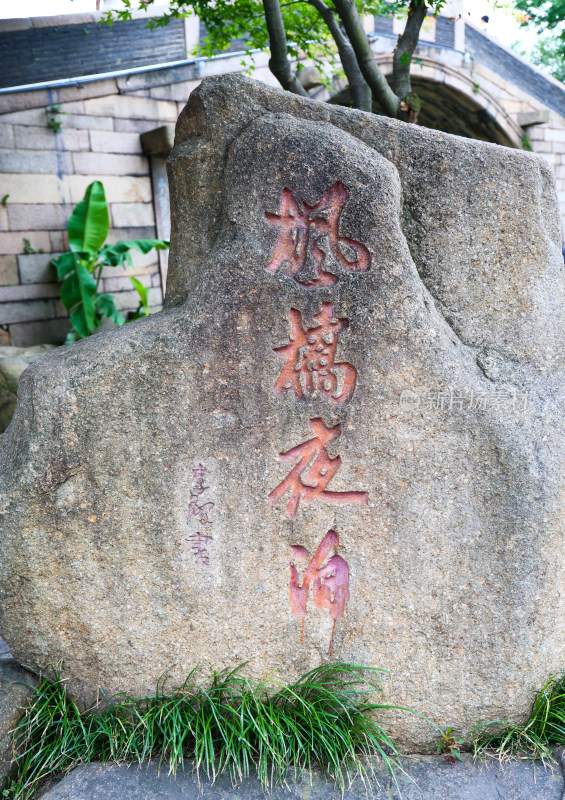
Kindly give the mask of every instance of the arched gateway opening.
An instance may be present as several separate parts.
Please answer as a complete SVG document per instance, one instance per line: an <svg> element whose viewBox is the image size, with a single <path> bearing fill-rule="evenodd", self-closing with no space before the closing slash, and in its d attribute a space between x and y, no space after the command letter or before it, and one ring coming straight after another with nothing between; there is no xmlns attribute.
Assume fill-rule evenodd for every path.
<svg viewBox="0 0 565 800"><path fill-rule="evenodd" d="M482 140L510 147L516 147L515 143L487 109L475 98L447 84L427 79L412 77L412 89L422 98L422 108L417 122L422 126L469 138ZM341 105L351 106L350 90L346 89L331 98L330 102ZM373 113L382 113L382 108L374 100L373 105Z"/></svg>

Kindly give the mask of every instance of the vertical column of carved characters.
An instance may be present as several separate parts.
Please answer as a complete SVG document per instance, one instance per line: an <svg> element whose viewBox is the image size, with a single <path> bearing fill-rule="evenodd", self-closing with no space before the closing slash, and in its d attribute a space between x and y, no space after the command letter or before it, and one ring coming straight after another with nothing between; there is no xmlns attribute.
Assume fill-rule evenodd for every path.
<svg viewBox="0 0 565 800"><path fill-rule="evenodd" d="M286 266L285 274L307 289L334 285L339 279L326 266L328 253L319 244L323 238L336 267L351 271L365 271L371 267L369 250L359 242L339 235L340 215L350 195L341 182L337 180L316 204L299 203L290 189L283 188L279 214L265 212L268 223L279 231L272 258L265 268L271 275ZM335 361L340 332L348 327L347 318L334 318L332 303L324 302L314 318L315 326L306 329L298 309L290 308L290 342L273 350L286 361L274 386L274 394L280 398L291 392L299 400L320 395L334 405L342 405L351 399L356 388L357 372L352 363ZM333 492L327 488L341 466L341 457L330 458L325 447L341 434L341 426L327 427L320 417L308 422L315 437L278 455L281 460L294 465L290 472L268 496L269 503L274 506L286 495L290 495L284 512L291 519L295 519L301 501L307 504L319 500L331 504L367 504L368 492ZM301 620L301 644L303 639L309 589L312 584L314 606L328 610L333 620L330 647L331 656L336 620L342 617L349 597L349 567L337 551L339 541L336 531L329 530L303 574L302 584L295 563L290 564L289 599L293 615ZM292 545L294 561L298 563L309 559L308 551L302 545ZM349 259L346 252L353 253L353 258Z"/></svg>
<svg viewBox="0 0 565 800"><path fill-rule="evenodd" d="M211 513L215 505L213 502L202 502L201 497L209 488L204 482L206 468L200 463L193 473L193 480L190 492L190 499L187 511L187 522L189 523L193 520L198 523L198 527L212 525ZM190 544L196 562L208 567L210 562L207 543L213 539L212 533L197 530L189 535L187 540Z"/></svg>

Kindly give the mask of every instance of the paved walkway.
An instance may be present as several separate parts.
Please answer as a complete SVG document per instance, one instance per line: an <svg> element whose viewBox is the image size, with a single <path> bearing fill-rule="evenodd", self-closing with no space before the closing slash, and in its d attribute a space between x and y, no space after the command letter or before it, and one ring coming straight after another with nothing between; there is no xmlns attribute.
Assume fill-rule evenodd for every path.
<svg viewBox="0 0 565 800"><path fill-rule="evenodd" d="M319 775L314 775L312 782L307 779L300 783L290 782L267 796L256 779L249 779L233 787L225 775L212 786L203 780L200 786L194 774L178 775L176 779L168 775L165 767L159 774L156 764L140 768L121 765L104 766L92 764L78 768L43 796L43 800L154 800L270 800L370 800L477 800L563 800L564 783L561 768L556 764L553 770L527 761L514 761L503 765L492 759L475 763L467 754L462 763L450 764L441 757L404 758L403 763L407 776L400 776L400 793L381 769L376 770L376 778L366 787L358 780L342 794Z"/></svg>
<svg viewBox="0 0 565 800"><path fill-rule="evenodd" d="M4 640L0 637L0 660L10 659L11 657L10 651L8 646Z"/></svg>

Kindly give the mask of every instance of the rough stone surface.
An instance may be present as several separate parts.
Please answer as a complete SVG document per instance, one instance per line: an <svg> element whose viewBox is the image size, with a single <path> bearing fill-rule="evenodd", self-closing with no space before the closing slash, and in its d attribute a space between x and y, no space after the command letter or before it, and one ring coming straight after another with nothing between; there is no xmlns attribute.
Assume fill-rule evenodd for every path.
<svg viewBox="0 0 565 800"><path fill-rule="evenodd" d="M545 163L529 154L303 100L240 77L204 80L181 115L169 164L172 207L172 244L165 312L52 353L24 373L17 412L0 446L0 630L16 658L33 666L64 661L71 691L89 701L97 689L149 692L166 668L177 682L197 663L207 670L247 663L247 674L261 677L275 669L287 681L331 658L391 669L385 684L388 701L414 709L467 737L478 719L523 717L537 688L562 667L565 641L564 382L565 284L554 182ZM333 391L308 391L308 368L283 376L293 315L295 343L305 353L324 303L332 305L340 340L332 361L340 385ZM314 276L322 261L340 279L333 285L304 286L284 271L265 270L286 242L280 228L281 200L295 198L296 253L307 255L299 277ZM319 418L335 437L302 474L302 502L284 512L289 494L271 506L267 499L302 456L288 451L324 433ZM293 582L294 617L289 602L289 561L315 552L330 528L341 542L328 567L319 551L307 574L322 608L309 606L301 645L301 607L306 589ZM393 734L412 751L434 746L435 731L417 717L399 714L387 720ZM324 198L334 209L311 211ZM336 624L331 655L332 613Z"/></svg>
<svg viewBox="0 0 565 800"><path fill-rule="evenodd" d="M54 347L54 345L41 345L28 348L7 347L0 347L0 432L5 431L8 426L16 407L18 385L21 374L28 366Z"/></svg>
<svg viewBox="0 0 565 800"><path fill-rule="evenodd" d="M561 800L564 786L561 768L547 769L540 764L517 761L505 764L494 761L474 763L470 757L465 756L463 762L452 765L437 757L406 759L403 765L407 775L399 775L399 791L382 768L377 768L375 778L367 788L358 780L343 794L317 774L311 782L307 779L276 790L269 796L276 800L365 800L368 796L378 800L534 800ZM155 765L143 768L120 766L103 766L92 764L75 770L59 784L44 795L45 800L174 800L261 800L266 796L257 781L249 779L233 788L225 777L212 786L204 781L199 784L194 775L167 776L165 769L159 774Z"/></svg>
<svg viewBox="0 0 565 800"><path fill-rule="evenodd" d="M22 667L10 658L3 658L4 643L0 641L0 693L0 786L9 772L12 758L12 731L22 715L22 710L31 694L35 679L32 673Z"/></svg>

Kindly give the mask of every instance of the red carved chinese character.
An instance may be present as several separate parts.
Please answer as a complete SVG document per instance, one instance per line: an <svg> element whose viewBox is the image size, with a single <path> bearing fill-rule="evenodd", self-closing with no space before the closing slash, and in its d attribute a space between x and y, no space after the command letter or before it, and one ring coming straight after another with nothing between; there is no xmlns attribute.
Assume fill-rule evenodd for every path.
<svg viewBox="0 0 565 800"><path fill-rule="evenodd" d="M349 568L344 559L337 554L339 542L338 533L329 529L303 573L301 585L296 565L290 563L290 581L289 594L292 614L302 620L301 644L303 640L304 622L307 612L307 603L310 587L312 583L314 606L321 609L326 608L333 620L333 624L330 642L330 657L332 653L332 645L336 620L343 617L346 603L349 598ZM295 562L306 562L310 556L306 548L295 544L292 549ZM336 553L324 564L334 547Z"/></svg>
<svg viewBox="0 0 565 800"><path fill-rule="evenodd" d="M318 325L305 331L302 324L300 312L295 309L290 310L291 326L290 343L273 350L287 360L274 387L275 394L282 396L289 391L293 391L300 398L320 392L331 402L341 405L351 398L355 389L357 373L353 365L346 362L335 362L336 353L340 331L348 326L348 320L344 318L333 318L333 308L331 303L322 303L321 311L312 317ZM343 383L340 393L336 395L339 373L343 374Z"/></svg>
<svg viewBox="0 0 565 800"><path fill-rule="evenodd" d="M296 200L291 190L285 187L282 192L280 214L266 212L265 216L270 225L279 229L279 235L271 261L265 268L268 272L274 273L287 263L286 275L294 278L298 283L307 287L328 286L335 284L338 279L335 275L323 269L328 253L320 247L321 238L326 237L326 245L337 264L348 271L364 271L370 268L370 255L368 249L361 243L349 238L340 236L338 231L340 218L343 208L349 197L349 193L339 180L329 188L318 203L312 206L304 202L300 205ZM343 245L355 254L354 260L349 260L343 249ZM310 276L305 273L310 268Z"/></svg>
<svg viewBox="0 0 565 800"><path fill-rule="evenodd" d="M310 503L318 499L328 503L341 505L352 503L364 505L368 503L368 493L357 491L336 492L327 490L328 485L339 469L342 459L338 456L332 459L328 456L325 447L340 435L342 427L338 424L328 429L321 418L310 419L309 426L315 438L278 455L281 460L290 463L298 461L286 478L268 495L269 504L275 505L288 491L292 492L285 512L289 518L294 519L301 499L306 503ZM304 482L301 476L310 463L310 467Z"/></svg>

